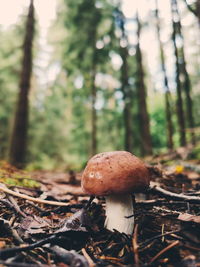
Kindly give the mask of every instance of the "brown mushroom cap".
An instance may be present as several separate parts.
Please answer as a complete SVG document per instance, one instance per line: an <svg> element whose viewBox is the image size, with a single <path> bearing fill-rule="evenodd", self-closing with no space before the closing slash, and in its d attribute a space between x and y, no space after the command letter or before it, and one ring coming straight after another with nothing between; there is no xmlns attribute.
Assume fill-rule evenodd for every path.
<svg viewBox="0 0 200 267"><path fill-rule="evenodd" d="M125 193L138 192L142 192L148 188L150 180L148 170L144 163L138 158L130 153L126 151L114 151L112 152L107 152L98 154L94 156L89 160L85 169L83 173L81 182L83 190L88 194L101 196L102 195L121 194Z"/></svg>

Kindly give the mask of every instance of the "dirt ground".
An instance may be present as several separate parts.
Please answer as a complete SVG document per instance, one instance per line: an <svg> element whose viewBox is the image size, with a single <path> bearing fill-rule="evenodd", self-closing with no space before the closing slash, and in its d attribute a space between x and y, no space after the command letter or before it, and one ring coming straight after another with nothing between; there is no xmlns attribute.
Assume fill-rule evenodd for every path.
<svg viewBox="0 0 200 267"><path fill-rule="evenodd" d="M23 195L17 197L1 189L0 200L0 262L1 266L81 266L134 266L138 267L147 266L200 266L200 211L199 207L200 201L200 169L198 161L187 161L179 160L167 161L154 158L149 166L151 177L151 186L141 200L136 197L134 206L135 226L133 236L128 236L117 231L111 232L104 228L105 212L105 202L103 197L89 201L90 197L83 192L80 185L81 173L70 172L59 172L37 171L30 173L18 170L5 163L1 163L0 171L1 187L3 187ZM65 203L66 206L46 204L24 199L24 195L34 198Z"/></svg>

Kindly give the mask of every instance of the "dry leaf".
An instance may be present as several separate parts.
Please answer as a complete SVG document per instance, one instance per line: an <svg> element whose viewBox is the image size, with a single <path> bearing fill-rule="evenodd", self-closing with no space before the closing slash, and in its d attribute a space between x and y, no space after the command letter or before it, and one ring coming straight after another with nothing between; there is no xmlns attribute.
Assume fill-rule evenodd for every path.
<svg viewBox="0 0 200 267"><path fill-rule="evenodd" d="M178 219L182 221L186 221L191 222L200 223L200 216L198 216L186 213L182 213L184 214L180 214L178 217Z"/></svg>

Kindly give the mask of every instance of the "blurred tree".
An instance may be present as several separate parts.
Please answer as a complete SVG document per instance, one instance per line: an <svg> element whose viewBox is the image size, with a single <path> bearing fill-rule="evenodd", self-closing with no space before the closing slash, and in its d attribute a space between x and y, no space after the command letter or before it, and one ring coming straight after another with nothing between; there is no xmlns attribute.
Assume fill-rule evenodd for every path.
<svg viewBox="0 0 200 267"><path fill-rule="evenodd" d="M32 168L46 169L66 166L66 147L68 154L73 153L69 144L71 142L69 134L69 130L70 126L69 122L71 119L71 109L70 105L71 99L69 101L66 91L66 79L64 73L61 71L55 81L49 84L48 88L32 91L30 97L31 102L30 109L28 143L26 159L30 163L29 167ZM41 93L43 94L41 98Z"/></svg>
<svg viewBox="0 0 200 267"><path fill-rule="evenodd" d="M71 80L78 81L77 79L82 80L82 85L80 89L85 91L85 99L87 103L85 106L85 111L89 110L87 105L91 104L91 147L90 154L94 155L97 151L97 123L98 119L97 112L97 104L98 106L97 93L96 78L98 73L104 70L109 53L109 46L111 41L110 34L112 26L112 8L108 1L103 0L99 1L93 0L92 1L88 0L70 1L65 1L67 9L65 21L66 30L68 34L67 38L67 43L65 47L65 51L64 68L66 69L68 76ZM105 37L107 36L110 40L106 45Z"/></svg>
<svg viewBox="0 0 200 267"><path fill-rule="evenodd" d="M121 90L123 95L124 109L123 107L124 123L125 132L124 137L124 147L126 151L128 151L132 152L133 148L133 132L132 127L133 123L132 112L132 94L129 82L129 78L130 76L128 60L129 55L128 50L128 39L125 30L124 26L125 22L125 18L122 12L118 9L116 9L116 23L119 28L120 28L121 32L121 36L119 40L119 53L122 59L121 74Z"/></svg>
<svg viewBox="0 0 200 267"><path fill-rule="evenodd" d="M193 109L192 105L191 92L191 84L188 72L186 67L186 63L184 51L184 41L182 33L182 26L181 24L179 12L176 0L172 0L172 14L174 19L173 19L175 38L175 42L178 38L179 42L179 49L177 50L178 54L177 53L178 58L178 62L180 71L180 75L182 75L182 80L180 80L181 86L185 93L186 103L186 107L187 125L189 126L191 135L191 141L194 145L195 143L195 135L193 130L194 126Z"/></svg>
<svg viewBox="0 0 200 267"><path fill-rule="evenodd" d="M185 0L184 0L189 10L197 17L199 26L200 28L200 1L198 0L195 1L191 4L187 2L189 1Z"/></svg>
<svg viewBox="0 0 200 267"><path fill-rule="evenodd" d="M140 38L140 23L148 23L150 35L154 26L149 22L150 18L141 16L141 21L124 17L119 14L118 22L116 16L116 9L120 7L121 0L97 0L59 0L58 13L54 26L50 27L48 39L55 53L50 52L51 59L48 66L44 70L40 63L40 59L34 61L34 69L38 72L32 78L33 89L28 94L30 110L26 159L30 168L50 169L59 168L80 169L92 153L109 150L134 150L134 154L140 155L140 146L142 146L142 154L148 154L144 148L149 137L155 152L166 151L166 136L162 134L166 129L166 123L169 119L171 110L169 106L170 102L169 82L167 78L166 69L167 64L171 59L166 57L170 43L166 42L166 52L160 37L160 33L165 33L164 24L157 24L157 32L160 43L160 68L164 77L165 97L162 91L152 91L154 81L144 75L148 70L142 61L146 56L141 49L141 42L146 33ZM17 47L24 33L24 26L20 33L17 25L8 28L0 27L0 122L0 157L5 159L8 148L10 123L12 123L20 76L20 56L22 52L21 47ZM182 101L183 113L190 104L185 103L187 76L187 66L189 65L191 72L190 76L195 95L193 104L196 124L198 126L200 122L199 95L198 89L199 81L198 76L199 69L195 47L196 40L187 40L188 33L184 31L186 46L182 47L182 34L185 26L178 25L176 12L174 12L175 43L176 47L179 78ZM36 76L39 71L44 71L45 76L51 78L44 84ZM192 56L186 60L183 52L185 48L188 54L188 43L192 49L189 52ZM174 131L173 136L174 145L177 145L177 141L180 134ZM149 132L149 118L145 121L146 116L150 117L151 125L151 138ZM148 98L146 94L145 80L148 80ZM134 37L139 23L138 40ZM194 9L197 2L193 1L190 7ZM168 147L172 147L171 141L168 136ZM190 24L190 28L193 35L194 24ZM172 89L171 96L174 100L175 95ZM172 113L172 120L177 119ZM149 114L147 110L147 102L149 106ZM144 134L146 126L148 134ZM28 120L25 115L25 125ZM43 51L48 52L44 46ZM182 31L178 32L178 26ZM135 40L138 41L135 48ZM184 61L188 64L184 66ZM163 107L165 99L165 108Z"/></svg>
<svg viewBox="0 0 200 267"><path fill-rule="evenodd" d="M171 4L172 20L172 39L174 48L176 71L176 76L175 78L176 82L177 98L177 102L176 106L177 110L178 123L180 139L180 145L185 147L186 143L185 123L183 104L182 95L182 89L180 77L181 77L181 70L180 66L179 61L178 49L176 39L177 35L176 34L177 23L176 22L176 2L173 0L171 0Z"/></svg>
<svg viewBox="0 0 200 267"><path fill-rule="evenodd" d="M176 15L177 20L176 23L176 32L177 36L181 39L181 44L179 48L179 56L180 58L179 63L181 68L181 72L183 77L182 86L184 90L185 94L186 102L186 108L187 124L190 129L191 141L194 145L195 143L195 134L193 129L195 125L194 121L193 110L193 105L191 95L191 83L189 75L187 69L185 57L184 48L184 40L182 32L182 28L181 21L178 8L177 2L178 1L174 0L174 11Z"/></svg>
<svg viewBox="0 0 200 267"><path fill-rule="evenodd" d="M141 24L139 19L138 14L136 14L137 30L137 35L136 56L137 67L136 78L136 85L138 101L139 123L139 128L141 140L140 139L141 147L141 154L144 155L148 155L152 154L152 144L150 130L149 119L149 115L147 110L146 95L146 90L144 78L144 72L142 60L142 54L140 46L140 45Z"/></svg>
<svg viewBox="0 0 200 267"><path fill-rule="evenodd" d="M160 54L161 67L163 74L164 85L165 91L165 103L166 121L167 139L167 146L169 149L173 149L173 132L172 115L170 101L171 95L166 71L165 60L163 45L160 36L160 23L158 5L157 0L155 0L155 8L156 6L155 12L156 22L157 36L159 44Z"/></svg>
<svg viewBox="0 0 200 267"><path fill-rule="evenodd" d="M19 93L16 111L13 130L12 132L10 148L9 159L12 164L18 167L22 167L25 162L25 156L27 136L28 122L28 96L30 87L30 83L32 68L32 51L34 32L34 11L33 0L31 0L30 3L26 24L25 34L23 46L23 53L22 68L20 76Z"/></svg>
<svg viewBox="0 0 200 267"><path fill-rule="evenodd" d="M96 36L97 33L96 30L98 28L94 27L93 30L92 36L93 36L92 40L93 52L92 62L91 69L91 89L92 105L91 124L91 155L95 155L97 152L97 113L96 109L97 95L97 90L95 82L95 80L97 72L97 63L98 63L97 59Z"/></svg>
<svg viewBox="0 0 200 267"><path fill-rule="evenodd" d="M20 47L17 46L19 40L21 36L20 29L20 25L4 30L0 28L0 37L1 41L0 48L0 130L0 158L4 160L7 156L7 154L9 139L9 131L10 125L14 111L15 99L16 99L17 89L16 85L18 82L19 67L20 55ZM13 37L16 40L13 43Z"/></svg>

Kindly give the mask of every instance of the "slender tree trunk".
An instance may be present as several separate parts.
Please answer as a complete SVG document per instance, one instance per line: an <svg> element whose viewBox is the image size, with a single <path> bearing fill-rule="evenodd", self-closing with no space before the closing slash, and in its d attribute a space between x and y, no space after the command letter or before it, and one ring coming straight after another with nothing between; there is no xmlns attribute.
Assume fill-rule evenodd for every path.
<svg viewBox="0 0 200 267"><path fill-rule="evenodd" d="M200 1L198 0L195 1L197 2L193 5L190 5L187 0L185 0L185 2L189 10L196 16L198 20L199 27L200 29Z"/></svg>
<svg viewBox="0 0 200 267"><path fill-rule="evenodd" d="M166 120L167 138L167 146L169 149L173 149L173 127L171 110L170 101L170 92L167 75L166 70L164 52L163 45L161 41L160 34L160 23L158 7L157 0L155 0L156 6L155 14L156 18L157 37L158 39L160 51L161 68L162 68L164 82L165 92L165 104Z"/></svg>
<svg viewBox="0 0 200 267"><path fill-rule="evenodd" d="M132 152L132 140L133 136L132 129L132 115L131 108L132 106L130 86L129 87L128 76L128 64L127 60L128 56L128 51L127 47L120 47L120 54L122 58L123 61L121 69L121 84L122 82L121 88L123 95L124 104L124 108L123 113L124 117L125 135L124 134L125 141L124 139L125 150L131 152Z"/></svg>
<svg viewBox="0 0 200 267"><path fill-rule="evenodd" d="M95 83L96 71L96 64L94 63L92 71L91 82L91 87L92 105L91 123L92 127L91 140L91 154L94 155L97 153L97 115L96 106L95 108L96 102L97 92Z"/></svg>
<svg viewBox="0 0 200 267"><path fill-rule="evenodd" d="M149 117L147 109L146 98L146 89L144 79L144 73L142 61L142 55L140 47L140 35L141 27L138 15L136 15L137 24L138 30L137 29L138 42L136 46L136 51L137 71L137 89L138 99L139 119L140 132L141 140L141 151L142 155L148 155L152 154L152 145L150 132Z"/></svg>
<svg viewBox="0 0 200 267"><path fill-rule="evenodd" d="M176 81L177 99L177 105L176 103L177 109L177 113L179 130L180 140L180 145L185 147L186 143L185 124L183 105L182 94L182 91L180 77L181 72L179 62L178 50L176 42L176 23L174 5L174 0L171 0L172 21L173 30L172 33L172 39L174 47L174 51L176 63Z"/></svg>
<svg viewBox="0 0 200 267"><path fill-rule="evenodd" d="M183 88L185 92L186 100L186 113L188 125L190 129L191 139L191 141L194 145L195 143L195 134L193 129L194 127L193 108L192 101L190 93L191 93L191 84L189 75L187 71L185 56L184 51L184 39L182 33L182 27L179 13L178 8L177 1L175 0L173 0L173 9L177 19L176 26L176 33L182 41L182 44L180 48L179 49L179 56L181 60L178 61L182 62L180 64L180 69L182 74L184 78L183 83Z"/></svg>
<svg viewBox="0 0 200 267"><path fill-rule="evenodd" d="M124 138L124 146L126 151L132 152L133 146L132 148L133 142L132 121L132 96L130 87L128 79L129 79L129 75L128 56L128 40L125 32L124 25L124 15L119 11L118 10L119 14L118 19L120 23L120 27L122 34L120 41L126 43L126 46L122 46L120 43L120 55L122 59L121 76L121 90L123 94L124 107L123 111L124 121L124 131L125 129Z"/></svg>
<svg viewBox="0 0 200 267"><path fill-rule="evenodd" d="M197 18L198 16L199 29L200 27L200 1L198 0L197 0L196 4Z"/></svg>
<svg viewBox="0 0 200 267"><path fill-rule="evenodd" d="M189 77L187 70L186 72L185 63L183 66L185 75L184 80L184 86L186 97L186 109L187 115L188 125L190 129L191 140L192 144L195 144L196 142L195 134L194 129L195 124L194 122L193 109L193 105L190 93L191 83ZM183 63L185 62L184 60Z"/></svg>
<svg viewBox="0 0 200 267"><path fill-rule="evenodd" d="M97 70L97 64L98 58L97 60L96 41L96 36L97 32L96 31L96 27L94 27L92 33L92 38L93 46L92 44L93 51L93 55L91 69L91 94L92 102L91 121L91 154L94 155L97 153L97 113L96 106L97 94L97 90L95 82L96 74Z"/></svg>
<svg viewBox="0 0 200 267"><path fill-rule="evenodd" d="M25 160L25 156L27 141L28 117L28 96L30 88L30 84L32 69L32 50L34 34L34 11L33 0L31 0L28 13L26 24L25 35L23 46L23 53L22 68L20 78L19 88L19 92L16 110L13 129L11 139L10 149L9 156L10 163L18 167L23 167Z"/></svg>

